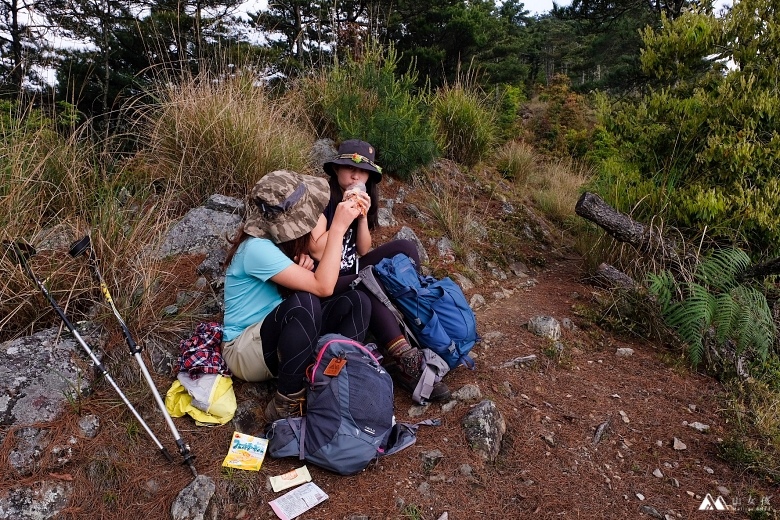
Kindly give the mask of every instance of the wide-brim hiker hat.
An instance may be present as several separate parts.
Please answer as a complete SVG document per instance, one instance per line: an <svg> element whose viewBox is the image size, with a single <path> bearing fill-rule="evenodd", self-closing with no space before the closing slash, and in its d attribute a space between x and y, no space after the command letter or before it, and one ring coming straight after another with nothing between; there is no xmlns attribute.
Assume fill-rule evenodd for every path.
<svg viewBox="0 0 780 520"><path fill-rule="evenodd" d="M278 170L267 174L255 184L251 192L248 216L244 225L244 231L250 235L260 238L267 238L277 244L299 238L312 230L315 226L330 198L330 189L326 178L300 174L289 170Z"/></svg>
<svg viewBox="0 0 780 520"><path fill-rule="evenodd" d="M336 175L336 165L350 165L369 172L371 180L376 183L381 182L382 176L382 168L375 163L375 150L372 145L364 141L353 139L342 142L338 149L338 155L331 160L324 163L323 168L331 177Z"/></svg>

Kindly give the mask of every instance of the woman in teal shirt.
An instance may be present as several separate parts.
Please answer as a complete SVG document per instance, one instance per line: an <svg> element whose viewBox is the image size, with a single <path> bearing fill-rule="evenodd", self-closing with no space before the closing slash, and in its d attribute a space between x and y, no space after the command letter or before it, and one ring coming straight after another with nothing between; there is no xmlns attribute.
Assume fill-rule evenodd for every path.
<svg viewBox="0 0 780 520"><path fill-rule="evenodd" d="M223 356L234 375L247 381L262 381L278 377L277 392L266 408L266 420L301 415L305 409L305 370L312 361L317 339L325 333L336 333L363 342L371 312L371 303L364 293L353 290L332 296L339 273L343 235L361 211L355 201L346 201L338 205L330 231L333 240L329 240L316 270L308 252L310 234L329 199L329 187L326 179L283 170L268 173L253 188L248 216L232 240L226 261Z"/></svg>

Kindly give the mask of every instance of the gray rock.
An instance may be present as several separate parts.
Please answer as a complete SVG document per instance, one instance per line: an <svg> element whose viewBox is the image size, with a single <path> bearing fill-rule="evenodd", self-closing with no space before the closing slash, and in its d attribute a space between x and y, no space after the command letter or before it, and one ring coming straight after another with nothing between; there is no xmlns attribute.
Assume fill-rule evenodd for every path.
<svg viewBox="0 0 780 520"><path fill-rule="evenodd" d="M639 510L640 512L653 518L659 519L663 520L663 514L661 513L655 508L649 505L645 504L640 507Z"/></svg>
<svg viewBox="0 0 780 520"><path fill-rule="evenodd" d="M36 468L36 464L40 459L42 454L49 444L47 437L47 431L39 428L27 427L14 431L14 444L8 455L8 464L21 476L28 476L32 474Z"/></svg>
<svg viewBox="0 0 780 520"><path fill-rule="evenodd" d="M407 413L409 417L418 417L423 415L428 411L429 403L424 405L414 405L410 407Z"/></svg>
<svg viewBox="0 0 780 520"><path fill-rule="evenodd" d="M466 223L465 227L467 232L478 240L483 241L488 238L488 231L486 227L478 221L474 220L470 220Z"/></svg>
<svg viewBox="0 0 780 520"><path fill-rule="evenodd" d="M561 328L559 323L555 318L548 316L537 316L530 319L527 325L529 331L539 336L548 338L555 341L561 338Z"/></svg>
<svg viewBox="0 0 780 520"><path fill-rule="evenodd" d="M174 520L204 520L210 503L216 488L214 481L210 477L203 475L199 475L178 494L171 507L171 515Z"/></svg>
<svg viewBox="0 0 780 520"><path fill-rule="evenodd" d="M208 199L204 205L205 208L216 211L239 215L243 216L245 212L245 204L243 200L219 194L213 194Z"/></svg>
<svg viewBox="0 0 780 520"><path fill-rule="evenodd" d="M0 520L43 520L57 517L58 513L68 505L69 498L72 492L72 486L71 482L51 481L41 481L32 486L13 488L3 494L0 498Z"/></svg>
<svg viewBox="0 0 780 520"><path fill-rule="evenodd" d="M635 351L631 348L625 347L621 347L623 348L617 348L615 354L620 357L629 357L633 355Z"/></svg>
<svg viewBox="0 0 780 520"><path fill-rule="evenodd" d="M94 438L98 432L100 425L100 420L96 415L90 414L84 416L79 419L78 424L79 428L86 438Z"/></svg>
<svg viewBox="0 0 780 520"><path fill-rule="evenodd" d="M467 384L452 393L452 397L460 401L472 401L476 400L481 399L482 395L480 389L477 385L473 384Z"/></svg>
<svg viewBox="0 0 780 520"><path fill-rule="evenodd" d="M454 409L457 406L458 402L457 400L453 400L446 403L442 404L441 408L443 413L448 413Z"/></svg>
<svg viewBox="0 0 780 520"><path fill-rule="evenodd" d="M424 473L430 473L439 463L444 457L443 453L437 449L428 451L421 453L422 463L422 469Z"/></svg>
<svg viewBox="0 0 780 520"><path fill-rule="evenodd" d="M467 277L460 273L457 272L452 275L453 280L460 286L463 291L467 291L474 288L474 284Z"/></svg>
<svg viewBox="0 0 780 520"><path fill-rule="evenodd" d="M406 239L410 240L414 242L417 248L421 263L425 264L429 262L429 257L421 241L417 236L412 229L404 225L396 234L393 238L394 240L401 239Z"/></svg>
<svg viewBox="0 0 780 520"><path fill-rule="evenodd" d="M205 259L197 266L196 271L197 273L213 279L219 276L223 270L223 265L227 255L227 251L226 248L219 248L208 252Z"/></svg>
<svg viewBox="0 0 780 520"><path fill-rule="evenodd" d="M234 234L241 220L241 215L217 211L203 207L198 207L192 209L179 221L170 228L162 244L155 253L158 258L164 258L172 255L183 254L207 254L214 250L227 248L228 244L226 237Z"/></svg>
<svg viewBox="0 0 780 520"><path fill-rule="evenodd" d="M327 138L315 140L309 153L309 162L315 171L324 171L323 168L324 163L334 158L338 153L338 151L334 140Z"/></svg>
<svg viewBox="0 0 780 520"><path fill-rule="evenodd" d="M687 449L687 448L686 444L682 442L682 441L675 437L674 436L672 447L673 445L673 449L679 451Z"/></svg>
<svg viewBox="0 0 780 520"><path fill-rule="evenodd" d="M477 309L485 305L486 301L484 297L480 294L474 294L471 298L469 302L469 303L472 308L473 309Z"/></svg>
<svg viewBox="0 0 780 520"><path fill-rule="evenodd" d="M397 225L397 222L394 216L391 208L384 207L380 207L377 211L377 222L380 227L391 227Z"/></svg>
<svg viewBox="0 0 780 520"><path fill-rule="evenodd" d="M709 425L697 421L695 422L689 423L688 426L702 433L709 431L710 427Z"/></svg>
<svg viewBox="0 0 780 520"><path fill-rule="evenodd" d="M500 450L503 435L506 431L506 422L494 402L490 400L485 400L473 407L463 419L462 424L465 434L467 443L483 460L494 461Z"/></svg>
<svg viewBox="0 0 780 520"><path fill-rule="evenodd" d="M84 371L75 362L85 356L83 349L68 333L58 336L59 329L55 327L38 332L31 336L20 338L0 344L0 351L3 355L3 362L0 366L0 425L27 424L51 421L64 410L69 403L78 407L78 399L88 393L93 376L92 370ZM88 344L94 340L94 330L87 330L82 332L82 337ZM99 359L99 353L93 349Z"/></svg>
<svg viewBox="0 0 780 520"><path fill-rule="evenodd" d="M441 259L446 263L451 263L455 261L455 256L454 245L450 239L446 237L441 237L436 244L438 253Z"/></svg>
<svg viewBox="0 0 780 520"><path fill-rule="evenodd" d="M530 272L527 266L523 262L517 261L509 265L510 269L514 275L518 277L525 278L529 276Z"/></svg>
<svg viewBox="0 0 780 520"><path fill-rule="evenodd" d="M422 212L420 210L415 204L409 203L403 207L403 212L410 217L417 220L423 221L423 222L428 220L428 217Z"/></svg>

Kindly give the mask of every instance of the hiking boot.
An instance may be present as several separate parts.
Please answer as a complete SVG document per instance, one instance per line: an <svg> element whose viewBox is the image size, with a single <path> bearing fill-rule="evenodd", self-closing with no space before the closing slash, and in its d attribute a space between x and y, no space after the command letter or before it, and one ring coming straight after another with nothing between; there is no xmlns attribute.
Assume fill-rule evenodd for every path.
<svg viewBox="0 0 780 520"><path fill-rule="evenodd" d="M300 417L305 415L306 397L306 389L305 387L299 391L288 395L281 394L278 390L272 399L267 405L265 412L266 421L271 422L279 419L291 417Z"/></svg>
<svg viewBox="0 0 780 520"><path fill-rule="evenodd" d="M400 357L395 359L396 363L386 368L394 381L400 386L408 392L413 393L418 383L423 371L423 354L419 349L412 347L403 353ZM443 381L439 381L434 384L428 400L434 402L448 400L451 396L451 392L447 386Z"/></svg>

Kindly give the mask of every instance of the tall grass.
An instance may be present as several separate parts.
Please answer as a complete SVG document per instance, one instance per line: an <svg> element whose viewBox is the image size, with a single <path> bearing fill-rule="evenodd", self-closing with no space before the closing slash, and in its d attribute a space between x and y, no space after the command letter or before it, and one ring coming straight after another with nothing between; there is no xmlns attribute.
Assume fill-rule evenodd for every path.
<svg viewBox="0 0 780 520"><path fill-rule="evenodd" d="M575 205L581 193L582 188L592 175L591 169L583 163L566 158L551 161L541 165L537 174L532 176L528 180L532 198L545 215L552 220L562 224L572 220L575 216Z"/></svg>
<svg viewBox="0 0 780 520"><path fill-rule="evenodd" d="M274 97L251 77L214 77L206 76L189 79L181 83L161 85L157 97L159 104L140 108L139 131L148 136L148 145L141 154L147 168L153 168L157 176L179 191L192 204L199 204L214 192L243 197L254 183L267 173L278 169L309 170L308 159L314 135L303 108L294 97Z"/></svg>
<svg viewBox="0 0 780 520"><path fill-rule="evenodd" d="M416 187L421 193L425 211L439 227L445 236L451 240L456 255L462 259L466 259L467 255L477 247L479 240L474 231L480 219L476 212L473 194L464 185L457 189L458 183L449 178L441 180L427 171L426 179L419 179Z"/></svg>
<svg viewBox="0 0 780 520"><path fill-rule="evenodd" d="M436 91L431 100L431 116L444 149L445 156L465 166L473 166L489 153L492 147L496 143L499 132L496 113L485 97L467 77L451 85L446 85Z"/></svg>
<svg viewBox="0 0 780 520"><path fill-rule="evenodd" d="M496 151L494 159L496 167L501 175L517 184L524 185L536 172L540 161L540 157L532 146L522 141L511 140L504 144Z"/></svg>

